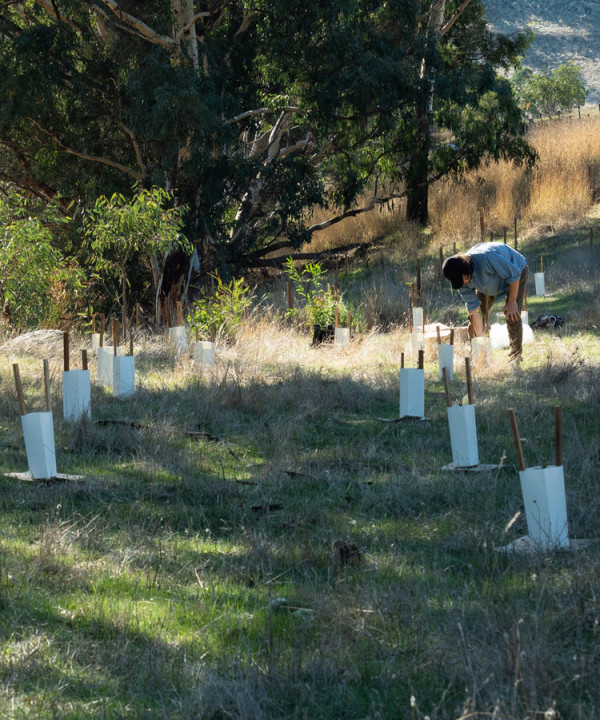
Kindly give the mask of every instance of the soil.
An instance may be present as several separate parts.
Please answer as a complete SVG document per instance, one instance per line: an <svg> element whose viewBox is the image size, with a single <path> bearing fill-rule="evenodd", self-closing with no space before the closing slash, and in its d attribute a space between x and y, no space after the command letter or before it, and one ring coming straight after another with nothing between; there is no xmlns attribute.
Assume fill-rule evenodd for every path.
<svg viewBox="0 0 600 720"><path fill-rule="evenodd" d="M597 112L600 101L600 1L593 0L484 0L488 22L494 31L508 35L529 29L535 31L536 37L523 59L523 64L537 70L545 68L553 69L571 60L581 68L583 79L588 89L587 106L594 106Z"/></svg>

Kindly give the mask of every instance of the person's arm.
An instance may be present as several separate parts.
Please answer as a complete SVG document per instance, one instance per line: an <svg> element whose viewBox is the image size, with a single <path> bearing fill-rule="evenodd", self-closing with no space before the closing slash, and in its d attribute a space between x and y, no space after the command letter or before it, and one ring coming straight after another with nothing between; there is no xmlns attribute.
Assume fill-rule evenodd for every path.
<svg viewBox="0 0 600 720"><path fill-rule="evenodd" d="M517 300L520 280L518 279L510 283L506 304L504 310L507 320L515 322L519 319L520 315Z"/></svg>
<svg viewBox="0 0 600 720"><path fill-rule="evenodd" d="M484 328L483 317L479 307L469 312L469 318L471 322L472 331L475 337L484 337Z"/></svg>

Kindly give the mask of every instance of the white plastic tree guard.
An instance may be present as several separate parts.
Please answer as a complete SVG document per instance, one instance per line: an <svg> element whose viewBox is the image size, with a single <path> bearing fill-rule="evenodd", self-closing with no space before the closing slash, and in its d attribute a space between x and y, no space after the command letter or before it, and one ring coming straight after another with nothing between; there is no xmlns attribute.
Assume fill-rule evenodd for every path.
<svg viewBox="0 0 600 720"><path fill-rule="evenodd" d="M446 368L448 377L448 381L452 382L453 378L454 350L454 345L445 343L437 343L438 353L439 379L443 380L443 369Z"/></svg>
<svg viewBox="0 0 600 720"><path fill-rule="evenodd" d="M534 275L536 296L545 296L545 272L536 272Z"/></svg>
<svg viewBox="0 0 600 720"><path fill-rule="evenodd" d="M412 324L414 328L418 330L423 331L424 325L424 311L423 307L412 307Z"/></svg>
<svg viewBox="0 0 600 720"><path fill-rule="evenodd" d="M559 405L555 409L556 465L526 467L516 417L514 410L509 411L518 462L520 480L526 517L529 539L533 546L543 550L569 547L568 526L563 464L562 463L562 410Z"/></svg>
<svg viewBox="0 0 600 720"><path fill-rule="evenodd" d="M62 378L63 382L63 420L75 422L85 417L89 418L91 414L91 398L90 377L87 365L87 351L82 351L83 370L70 370L70 359L69 336L68 332L64 332L63 336L64 342L64 369Z"/></svg>
<svg viewBox="0 0 600 720"><path fill-rule="evenodd" d="M555 547L568 547L569 543L565 488L564 479L564 470L562 466L551 465L545 467L537 466L531 467L519 472L529 536L534 545L544 549Z"/></svg>
<svg viewBox="0 0 600 720"><path fill-rule="evenodd" d="M466 468L478 466L479 460L475 408L473 404L447 406L453 463L455 468Z"/></svg>
<svg viewBox="0 0 600 720"><path fill-rule="evenodd" d="M215 343L211 341L202 340L195 342L195 361L196 365L205 365L210 367L214 366L215 360Z"/></svg>
<svg viewBox="0 0 600 720"><path fill-rule="evenodd" d="M529 315L528 310L522 310L521 313L521 320L524 326L525 325L529 325Z"/></svg>
<svg viewBox="0 0 600 720"><path fill-rule="evenodd" d="M51 410L48 361L44 359L45 408L45 412L26 413L23 392L19 372L18 364L13 364L13 369L18 398L28 464L30 476L34 479L50 479L57 476L53 420L53 415Z"/></svg>
<svg viewBox="0 0 600 720"><path fill-rule="evenodd" d="M423 351L419 352L419 368L407 368L401 367L400 372L399 413L399 418L424 418L424 389L425 385L423 363Z"/></svg>
<svg viewBox="0 0 600 720"><path fill-rule="evenodd" d="M127 397L133 395L135 391L135 359L133 355L123 356L112 356L112 388L114 397Z"/></svg>
<svg viewBox="0 0 600 720"><path fill-rule="evenodd" d="M63 371L63 418L67 421L76 422L84 418L89 418L91 415L91 399L90 376L89 370L75 370Z"/></svg>
<svg viewBox="0 0 600 720"><path fill-rule="evenodd" d="M475 337L471 339L471 356L473 364L489 360L491 356L491 348L492 350L491 342L489 337L483 336L485 337Z"/></svg>
<svg viewBox="0 0 600 720"><path fill-rule="evenodd" d="M187 344L186 327L182 325L169 328L169 340L177 352L182 353L187 350Z"/></svg>
<svg viewBox="0 0 600 720"><path fill-rule="evenodd" d="M409 342L410 351L413 356L417 356L419 352L424 350L425 346L425 342L424 333L420 331L410 333Z"/></svg>
<svg viewBox="0 0 600 720"><path fill-rule="evenodd" d="M98 347L97 362L97 381L104 386L111 387L113 382L113 358L115 355L115 348L111 346ZM117 356L121 356L121 348L117 346L116 351Z"/></svg>
<svg viewBox="0 0 600 720"><path fill-rule="evenodd" d="M350 329L346 327L335 327L334 344L342 348L346 348L350 341Z"/></svg>
<svg viewBox="0 0 600 720"><path fill-rule="evenodd" d="M400 393L399 397L400 409L399 417L424 418L424 370L417 368L400 368Z"/></svg>
<svg viewBox="0 0 600 720"><path fill-rule="evenodd" d="M48 479L56 477L57 473L53 421L53 415L51 411L25 414L21 416L22 425L25 443L29 471L33 479Z"/></svg>

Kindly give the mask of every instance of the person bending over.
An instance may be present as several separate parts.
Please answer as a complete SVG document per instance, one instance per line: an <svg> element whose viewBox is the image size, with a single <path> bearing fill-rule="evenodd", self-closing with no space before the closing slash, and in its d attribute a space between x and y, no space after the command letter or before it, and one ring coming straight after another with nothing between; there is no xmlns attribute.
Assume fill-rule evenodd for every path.
<svg viewBox="0 0 600 720"><path fill-rule="evenodd" d="M483 336L490 309L496 299L506 297L504 309L510 344L509 359L519 361L522 356L522 344L523 332L521 313L528 274L527 262L524 256L504 243L486 242L475 245L466 252L448 257L444 262L441 270L453 288L459 291L466 305L471 325L472 333L475 337Z"/></svg>

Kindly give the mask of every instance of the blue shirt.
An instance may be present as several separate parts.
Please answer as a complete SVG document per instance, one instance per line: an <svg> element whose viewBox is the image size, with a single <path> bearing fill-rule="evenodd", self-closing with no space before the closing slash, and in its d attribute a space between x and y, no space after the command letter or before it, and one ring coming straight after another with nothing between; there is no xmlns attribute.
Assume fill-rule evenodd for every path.
<svg viewBox="0 0 600 720"><path fill-rule="evenodd" d="M506 296L511 283L520 279L521 274L527 263L524 256L504 243L493 242L479 243L465 253L471 257L473 268L473 273L470 281L458 290L469 312L477 309L481 304L476 295L476 291L496 298Z"/></svg>

